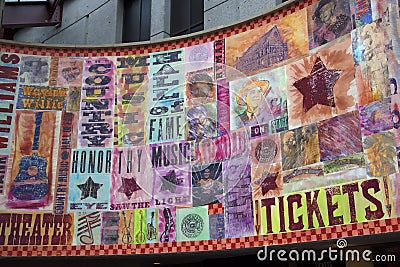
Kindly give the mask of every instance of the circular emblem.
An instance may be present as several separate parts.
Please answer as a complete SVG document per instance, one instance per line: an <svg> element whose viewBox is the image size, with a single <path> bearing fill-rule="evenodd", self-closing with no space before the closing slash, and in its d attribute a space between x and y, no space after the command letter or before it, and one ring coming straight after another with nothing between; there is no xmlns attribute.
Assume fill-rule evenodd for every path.
<svg viewBox="0 0 400 267"><path fill-rule="evenodd" d="M181 230L184 235L189 238L195 238L200 235L204 228L204 222L202 218L197 214L189 214L184 217L182 221Z"/></svg>
<svg viewBox="0 0 400 267"><path fill-rule="evenodd" d="M274 141L270 139L267 139L257 144L255 151L255 156L257 160L261 163L268 163L272 161L275 157L277 153L277 145Z"/></svg>
<svg viewBox="0 0 400 267"><path fill-rule="evenodd" d="M195 48L190 52L189 60L192 62L203 61L207 61L208 57L209 57L209 53L208 49L205 48L201 46L199 46Z"/></svg>
<svg viewBox="0 0 400 267"><path fill-rule="evenodd" d="M62 160L66 160L69 159L70 153L67 151L63 151L61 154L61 156Z"/></svg>

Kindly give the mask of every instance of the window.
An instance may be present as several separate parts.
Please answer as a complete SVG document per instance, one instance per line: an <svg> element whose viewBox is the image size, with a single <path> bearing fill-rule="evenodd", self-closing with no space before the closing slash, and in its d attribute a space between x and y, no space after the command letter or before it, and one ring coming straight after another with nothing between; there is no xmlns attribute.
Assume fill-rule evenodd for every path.
<svg viewBox="0 0 400 267"><path fill-rule="evenodd" d="M171 21L170 26L171 36L177 36L191 33L203 30L204 28L204 0L184 0L186 1L178 0L171 0Z"/></svg>
<svg viewBox="0 0 400 267"><path fill-rule="evenodd" d="M124 0L124 10L123 27L122 42L130 42L143 41L150 40L151 2L153 2L149 0Z"/></svg>
<svg viewBox="0 0 400 267"><path fill-rule="evenodd" d="M47 0L5 0L6 3L25 3L32 2L30 3L39 2L47 2Z"/></svg>

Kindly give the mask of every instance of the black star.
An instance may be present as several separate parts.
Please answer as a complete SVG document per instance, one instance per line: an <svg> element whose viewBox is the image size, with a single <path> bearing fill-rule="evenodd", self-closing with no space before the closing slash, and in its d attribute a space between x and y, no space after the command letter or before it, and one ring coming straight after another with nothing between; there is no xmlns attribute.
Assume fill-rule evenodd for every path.
<svg viewBox="0 0 400 267"><path fill-rule="evenodd" d="M270 173L263 174L265 177L261 183L262 193L263 196L267 194L270 190L274 190L278 188L277 184L276 183L276 179L278 176L278 172L270 174Z"/></svg>
<svg viewBox="0 0 400 267"><path fill-rule="evenodd" d="M167 190L171 192L171 193L175 193L176 189L176 185L177 186L183 183L182 179L177 179L176 174L174 169L167 174L168 175L162 176L162 185L160 191L165 191Z"/></svg>
<svg viewBox="0 0 400 267"><path fill-rule="evenodd" d="M335 107L333 88L336 82L339 78L342 72L343 71L337 70L328 70L320 58L318 57L316 60L310 75L301 79L297 81L293 84L300 92L303 96L303 106L304 112L306 112L317 104L326 105L326 106Z"/></svg>
<svg viewBox="0 0 400 267"><path fill-rule="evenodd" d="M126 178L122 178L122 185L118 190L118 192L123 193L130 199L132 195L135 191L141 190L140 186L138 185L137 184L135 179L133 178L130 179Z"/></svg>
<svg viewBox="0 0 400 267"><path fill-rule="evenodd" d="M97 192L103 184L96 183L91 179L93 178L89 177L84 184L77 185L80 190L82 191L81 194L81 200L82 200L90 196L91 197L97 199Z"/></svg>

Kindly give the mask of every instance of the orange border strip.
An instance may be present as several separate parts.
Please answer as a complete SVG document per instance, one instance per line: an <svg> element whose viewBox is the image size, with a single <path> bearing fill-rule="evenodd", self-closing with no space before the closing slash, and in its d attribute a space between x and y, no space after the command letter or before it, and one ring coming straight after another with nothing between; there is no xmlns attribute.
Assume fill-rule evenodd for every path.
<svg viewBox="0 0 400 267"><path fill-rule="evenodd" d="M73 246L0 246L0 256L90 256L136 254L145 254L179 252L202 251L233 249L239 248L260 247L266 245L279 245L349 237L400 231L400 218L389 219L343 225L285 233L237 238L230 238L219 240L213 240L132 245L121 245L117 244L109 245ZM133 45L117 47L101 48L67 48L32 46L28 44L19 44L1 43L1 52L48 56L68 57L124 56L129 55L145 54L197 45L229 37L270 23L318 2L318 0L302 0L248 22L241 23L232 27L201 35L175 41L169 41L161 43L137 46ZM223 205L211 205L209 209L209 214L223 213Z"/></svg>
<svg viewBox="0 0 400 267"><path fill-rule="evenodd" d="M222 250L244 248L289 244L350 237L399 231L400 218L389 219L343 225L285 233L275 234L271 234L263 236L255 236L236 238L232 238L217 240L159 243L151 244L129 245L122 245L118 244L108 245L72 246L0 246L0 256L90 256L113 255L136 254L145 254L183 252Z"/></svg>

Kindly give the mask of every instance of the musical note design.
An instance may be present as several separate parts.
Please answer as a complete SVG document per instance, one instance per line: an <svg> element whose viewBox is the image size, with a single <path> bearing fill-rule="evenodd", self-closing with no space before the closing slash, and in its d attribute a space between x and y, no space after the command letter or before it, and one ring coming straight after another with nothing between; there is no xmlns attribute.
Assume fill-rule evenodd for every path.
<svg viewBox="0 0 400 267"><path fill-rule="evenodd" d="M79 218L78 221L78 227L77 236L78 236L81 243L81 244L85 245L89 245L93 244L95 240L94 241L93 229L100 226L101 225L101 221L100 212L94 212L89 214L88 214Z"/></svg>
<svg viewBox="0 0 400 267"><path fill-rule="evenodd" d="M165 222L165 227L163 232L160 236L160 241L163 242L169 242L169 233L174 224L174 223L171 211L169 208L164 208L163 213L164 218Z"/></svg>
<svg viewBox="0 0 400 267"><path fill-rule="evenodd" d="M144 213L143 215L143 210L139 210L140 222L140 229L136 235L135 237L136 239L136 243L140 244L145 242L145 234L143 230L143 225L145 222Z"/></svg>
<svg viewBox="0 0 400 267"><path fill-rule="evenodd" d="M153 210L151 213L151 222L147 224L147 231L146 236L147 240L155 240L157 236L157 232L155 226L154 228L153 221L155 212Z"/></svg>
<svg viewBox="0 0 400 267"><path fill-rule="evenodd" d="M123 244L129 244L131 243L133 239L131 235L130 228L132 221L132 214L130 214L129 222L127 224L126 215L124 211L122 211L122 214L124 222L124 226L122 240Z"/></svg>

